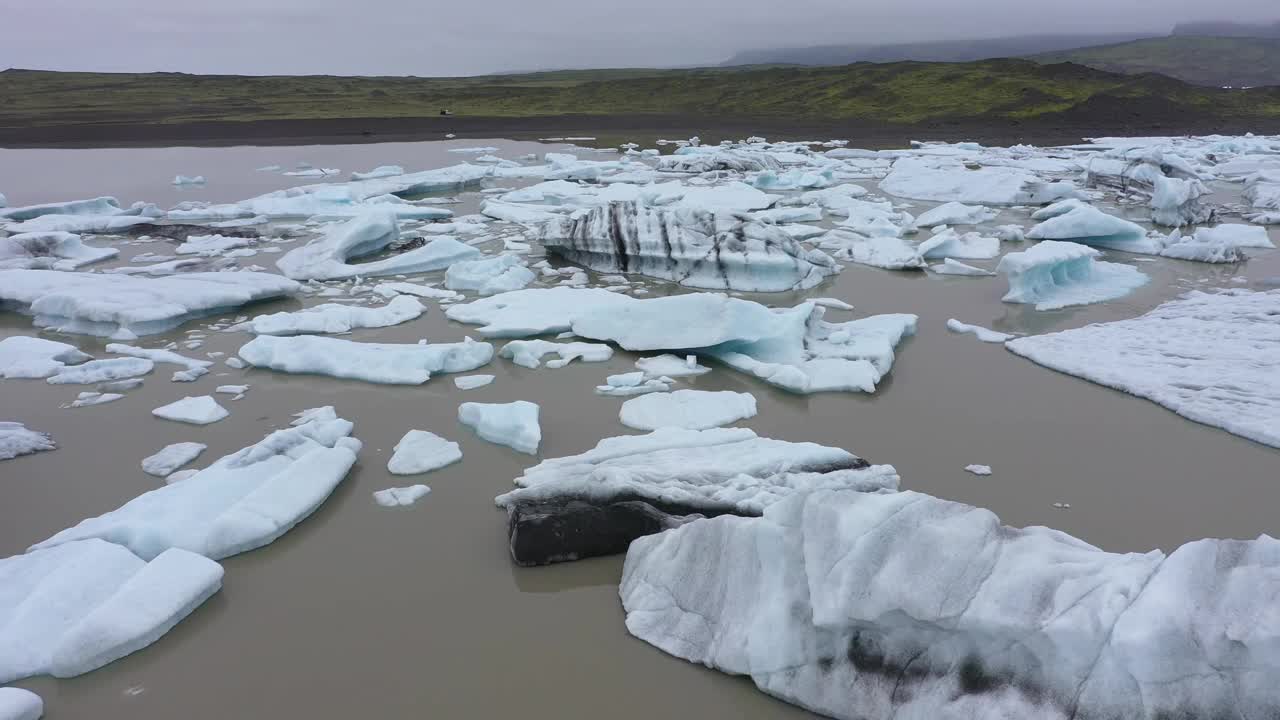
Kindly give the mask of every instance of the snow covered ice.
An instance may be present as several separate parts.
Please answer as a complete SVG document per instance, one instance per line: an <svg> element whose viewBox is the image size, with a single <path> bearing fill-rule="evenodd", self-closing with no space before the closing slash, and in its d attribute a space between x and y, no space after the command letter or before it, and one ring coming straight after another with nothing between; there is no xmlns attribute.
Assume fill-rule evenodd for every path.
<svg viewBox="0 0 1280 720"><path fill-rule="evenodd" d="M376 504L383 507L410 506L430 493L430 488L422 483L413 486L389 488L373 492L373 497Z"/></svg>
<svg viewBox="0 0 1280 720"><path fill-rule="evenodd" d="M997 216L997 212L980 205L967 205L956 202L947 202L923 213L916 220L916 226L924 228L929 228L946 225L975 225L990 221Z"/></svg>
<svg viewBox="0 0 1280 720"><path fill-rule="evenodd" d="M444 467L462 459L462 453L458 444L427 431L419 430L409 430L395 446L393 455L387 465L388 472L398 475L409 475L425 473Z"/></svg>
<svg viewBox="0 0 1280 720"><path fill-rule="evenodd" d="M40 674L63 678L84 674L152 644L220 589L224 569L216 562L186 550L170 549L145 560L122 546L95 537L58 544L0 560L0 661L0 684Z"/></svg>
<svg viewBox="0 0 1280 720"><path fill-rule="evenodd" d="M898 488L898 475L891 466L873 466L847 451L808 443L793 443L759 437L748 428L689 430L665 427L645 435L608 438L584 454L542 461L514 481L520 488L495 498L498 505L508 510L512 557L518 564L542 564L622 552L633 539L680 524L686 515L728 513L756 515L783 498L821 488L853 488L866 491Z"/></svg>
<svg viewBox="0 0 1280 720"><path fill-rule="evenodd" d="M830 717L1080 718L1271 717L1280 711L1280 692L1273 681L1269 621L1277 593L1280 543L1266 535L1252 541L1206 540L1189 543L1172 553L1112 554L1045 527L1007 528L988 511L911 492L880 494L826 490L793 496L767 508L761 518L716 517L638 539L630 545L620 590L630 633L671 654L733 674L748 675L762 691Z"/></svg>
<svg viewBox="0 0 1280 720"><path fill-rule="evenodd" d="M228 416L229 412L219 404L213 397L207 395L194 397L189 396L177 401L153 410L152 414L159 418L195 425L205 425L220 421Z"/></svg>
<svg viewBox="0 0 1280 720"><path fill-rule="evenodd" d="M20 688L10 687L0 687L0 720L39 720L43 716L44 708L43 700L36 694ZM0 207L4 206L2 194L0 195Z"/></svg>
<svg viewBox="0 0 1280 720"><path fill-rule="evenodd" d="M911 199L983 205L1030 205L1048 203L1080 195L1074 184L1064 181L1050 182L1040 179L1034 172L1014 167L985 166L971 170L959 159L927 157L902 157L894 162L892 170L880 183L881 190L890 195Z"/></svg>
<svg viewBox="0 0 1280 720"><path fill-rule="evenodd" d="M76 270L84 266L113 258L120 254L117 248L102 248L85 245L79 235L66 232L32 232L0 238L0 269L42 269L66 271Z"/></svg>
<svg viewBox="0 0 1280 720"><path fill-rule="evenodd" d="M31 430L21 423L8 421L0 421L0 460L7 460L23 455L56 449L56 445L48 434Z"/></svg>
<svg viewBox="0 0 1280 720"><path fill-rule="evenodd" d="M971 277L992 276L997 273L965 264L950 258L945 258L942 264L930 266L930 270L937 274L946 275Z"/></svg>
<svg viewBox="0 0 1280 720"><path fill-rule="evenodd" d="M91 356L68 344L41 338L22 336L13 336L0 340L0 379L9 378L46 378L59 372L68 365L73 365L90 360Z"/></svg>
<svg viewBox="0 0 1280 720"><path fill-rule="evenodd" d="M689 355L682 357L670 354L638 358L635 363L637 369L643 372L645 379L654 379L662 377L678 378L683 377L695 377L711 372L711 368L698 364L696 355Z"/></svg>
<svg viewBox="0 0 1280 720"><path fill-rule="evenodd" d="M1000 253L1000 242L998 238L984 236L976 232L961 234L950 228L942 230L920 244L917 249L925 259L957 258L962 259L989 259L997 257Z"/></svg>
<svg viewBox="0 0 1280 720"><path fill-rule="evenodd" d="M564 343L539 340L514 340L507 343L500 351L500 357L511 359L515 364L534 370L542 365L541 359L546 355L553 354L558 358L545 363L547 367L554 369L565 367L573 361L580 359L584 362L601 362L609 360L613 355L612 347L604 344L577 342Z"/></svg>
<svg viewBox="0 0 1280 720"><path fill-rule="evenodd" d="M91 384L114 381L148 374L153 370L154 364L151 360L138 358L114 358L112 359L92 360L76 366L64 367L46 378L47 383L56 385L65 384Z"/></svg>
<svg viewBox="0 0 1280 720"><path fill-rule="evenodd" d="M1010 290L1003 298L1004 302L1033 304L1037 310L1052 310L1070 306L1103 302L1124 296L1149 282L1149 277L1131 266L1095 260L1102 254L1093 248L1070 242L1044 241L1025 251L1004 255L996 270L1008 276Z"/></svg>
<svg viewBox="0 0 1280 720"><path fill-rule="evenodd" d="M667 393L648 394L625 401L620 410L619 418L624 426L641 430L654 430L665 427L674 427L695 430L700 430L723 426L756 416L756 400L751 394L727 391L713 392L686 389Z"/></svg>
<svg viewBox="0 0 1280 720"><path fill-rule="evenodd" d="M182 548L215 560L251 550L274 541L318 508L345 476L356 459L360 443L349 437L353 424L336 416L331 406L304 412L293 427L273 432L259 442L220 459L202 471L182 481L146 492L115 510L84 521L32 547L32 551L98 537L123 545L143 559L152 559L170 548Z"/></svg>
<svg viewBox="0 0 1280 720"><path fill-rule="evenodd" d="M407 295L397 295L387 305L379 307L362 307L339 304L323 304L306 308L300 311L255 316L245 327L254 334L280 336L327 333L345 333L355 329L388 327L411 321L421 316L426 310L419 300Z"/></svg>
<svg viewBox="0 0 1280 720"><path fill-rule="evenodd" d="M289 373L316 374L375 383L418 385L427 382L433 374L467 372L488 364L492 359L494 351L492 344L465 339L462 343L410 344L365 343L327 337L302 335L285 337L261 335L240 348L238 355L251 365Z"/></svg>
<svg viewBox="0 0 1280 720"><path fill-rule="evenodd" d="M143 459L141 465L144 472L150 475L160 477L166 477L183 466L193 461L207 448L206 444L191 442L182 442L168 445L155 454Z"/></svg>
<svg viewBox="0 0 1280 720"><path fill-rule="evenodd" d="M295 294L299 288L298 283L273 274L250 272L191 273L169 277L147 278L119 275L41 270L0 270L0 302L32 316L36 326L67 332L109 337L125 331L136 336L165 332L195 318L230 311L249 303Z"/></svg>
<svg viewBox="0 0 1280 720"><path fill-rule="evenodd" d="M830 252L838 259L889 270L915 270L922 269L928 265L919 250L898 237L890 235L869 236L841 228L835 228L822 236L818 244L821 248Z"/></svg>
<svg viewBox="0 0 1280 720"><path fill-rule="evenodd" d="M1136 318L1013 340L1006 345L1014 352L1053 369L1151 400L1193 421L1204 423L1273 447L1280 447L1280 325L1275 319L1280 311L1280 291L1229 290L1214 294L1195 292L1160 306L1145 315Z"/></svg>
<svg viewBox="0 0 1280 720"><path fill-rule="evenodd" d="M498 404L469 402L459 405L458 418L461 423L470 427L484 440L509 447L519 452L535 455L541 442L541 430L539 420L540 409L537 404L525 401L518 401L510 403Z"/></svg>

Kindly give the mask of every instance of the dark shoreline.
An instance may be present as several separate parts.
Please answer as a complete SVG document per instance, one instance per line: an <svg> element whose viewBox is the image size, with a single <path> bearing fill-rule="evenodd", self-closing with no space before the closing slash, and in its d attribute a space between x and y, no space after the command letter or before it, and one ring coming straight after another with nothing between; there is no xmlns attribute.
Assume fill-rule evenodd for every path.
<svg viewBox="0 0 1280 720"><path fill-rule="evenodd" d="M681 138L698 133L707 143L759 134L778 139L849 139L854 146L876 148L901 147L913 140L973 141L992 145L1033 144L1045 146L1077 143L1088 137L1113 136L1280 133L1280 120L1252 121L1193 118L1154 122L1095 122L1055 119L1020 122L1001 119L986 121L969 120L902 125L868 122L730 118L721 117L564 115L525 117L458 117L314 119L308 120L217 121L174 124L150 123L90 124L0 128L0 148L78 148L253 145L262 146L407 142L445 139L446 133L461 138L505 137L515 139L534 139L588 134L612 139Z"/></svg>

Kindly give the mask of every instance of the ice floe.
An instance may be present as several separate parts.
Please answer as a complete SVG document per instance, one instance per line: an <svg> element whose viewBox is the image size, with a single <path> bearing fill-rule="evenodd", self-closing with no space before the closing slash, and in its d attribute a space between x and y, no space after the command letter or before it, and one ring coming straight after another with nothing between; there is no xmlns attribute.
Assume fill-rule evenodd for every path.
<svg viewBox="0 0 1280 720"><path fill-rule="evenodd" d="M948 329L954 332L962 334L972 334L978 339L983 342L992 343L1002 343L1015 337L1014 335L994 331L980 326L963 323L955 319L949 319L946 324Z"/></svg>
<svg viewBox="0 0 1280 720"><path fill-rule="evenodd" d="M45 379L47 383L56 385L65 384L94 384L136 377L150 373L154 368L154 362L141 358L113 358L115 359L92 360L76 366L65 367Z"/></svg>
<svg viewBox="0 0 1280 720"><path fill-rule="evenodd" d="M462 343L412 344L363 343L328 337L303 335L282 337L263 335L240 347L239 356L251 365L289 373L316 374L375 383L418 385L427 382L433 374L468 372L489 363L492 359L494 350L492 344L465 339Z"/></svg>
<svg viewBox="0 0 1280 720"><path fill-rule="evenodd" d="M711 392L685 389L667 393L649 394L631 399L623 403L619 415L620 422L628 427L641 430L654 430L665 427L673 427L694 430L702 430L727 425L756 415L756 400L751 394L728 391Z"/></svg>
<svg viewBox="0 0 1280 720"><path fill-rule="evenodd" d="M883 235L869 236L841 228L835 228L822 236L818 243L819 247L832 253L836 259L891 270L917 270L927 267L927 263L918 249L895 235Z"/></svg>
<svg viewBox="0 0 1280 720"><path fill-rule="evenodd" d="M1070 242L1044 241L1025 251L1004 255L996 270L1008 276L1010 290L1003 298L1004 302L1033 304L1037 310L1052 310L1070 306L1103 302L1124 296L1149 282L1149 277L1131 266L1096 260L1102 254L1093 248Z"/></svg>
<svg viewBox="0 0 1280 720"><path fill-rule="evenodd" d="M85 245L79 235L66 232L34 232L13 235L0 239L0 269L42 269L67 271L76 270L84 266L116 257L120 251L115 248L101 248Z"/></svg>
<svg viewBox="0 0 1280 720"><path fill-rule="evenodd" d="M1280 291L1255 292L1241 289L1212 294L1196 292L1162 305L1141 317L1013 340L1006 345L1010 350L1048 367L1151 400L1191 420L1214 426L1273 447L1280 447L1280 324L1275 319L1280 311Z"/></svg>
<svg viewBox="0 0 1280 720"><path fill-rule="evenodd" d="M967 205L956 202L948 202L923 213L916 218L917 227L928 228L946 225L974 225L990 221L997 216L998 212L980 205Z"/></svg>
<svg viewBox="0 0 1280 720"><path fill-rule="evenodd" d="M400 238L395 212L384 210L370 210L330 229L325 235L289 252L277 260L276 264L287 277L299 280L326 280L390 275L441 270L455 262L480 256L478 250L448 237L439 237L418 248L397 254L382 260L353 264L348 261L381 251Z"/></svg>
<svg viewBox="0 0 1280 720"><path fill-rule="evenodd" d="M159 477L166 477L183 466L193 461L207 448L206 444L191 442L181 442L166 446L156 453L142 460L141 467L145 473Z"/></svg>
<svg viewBox="0 0 1280 720"><path fill-rule="evenodd" d="M254 334L282 336L306 334L345 333L356 329L389 327L411 321L421 316L426 310L419 300L407 295L397 295L387 305L379 307L363 307L338 304L324 304L313 306L294 312L285 312L256 316L244 327Z"/></svg>
<svg viewBox="0 0 1280 720"><path fill-rule="evenodd" d="M0 378L46 378L59 372L68 365L73 365L90 360L91 356L68 344L40 338L24 336L13 336L0 340Z"/></svg>
<svg viewBox="0 0 1280 720"><path fill-rule="evenodd" d="M426 473L446 466L462 459L462 453L458 444L427 431L419 430L409 430L395 446L393 455L386 466L390 473L398 475L408 475Z"/></svg>
<svg viewBox="0 0 1280 720"><path fill-rule="evenodd" d="M42 698L31 691L14 687L0 687L0 717L4 720L40 720L44 712L44 704ZM4 206L2 194L0 195L0 207Z"/></svg>
<svg viewBox="0 0 1280 720"><path fill-rule="evenodd" d="M577 342L564 343L539 340L515 340L507 343L499 352L500 357L511 359L515 364L532 369L540 368L542 356L553 354L558 358L545 363L548 368L557 369L565 366L578 358L585 362L605 362L613 356L613 349L606 344Z"/></svg>
<svg viewBox="0 0 1280 720"><path fill-rule="evenodd" d="M152 414L159 418L195 425L205 425L220 421L228 416L229 412L219 404L213 397L203 396L188 397L153 410Z"/></svg>
<svg viewBox="0 0 1280 720"><path fill-rule="evenodd" d="M459 405L458 418L461 423L470 427L483 439L493 443L503 445L526 454L536 454L542 438L539 420L540 407L536 404L524 400L503 404L467 402Z"/></svg>
<svg viewBox="0 0 1280 720"><path fill-rule="evenodd" d="M891 171L880 183L880 188L887 194L911 199L986 205L1025 205L1044 204L1081 195L1074 183L1064 181L1043 181L1035 172L1013 167L987 166L971 169L960 159L932 157L904 157L895 161Z"/></svg>
<svg viewBox="0 0 1280 720"><path fill-rule="evenodd" d="M918 246L917 250L926 259L956 258L961 259L989 259L997 257L1000 253L1000 240L995 237L988 237L976 232L970 232L962 235L953 229L947 228L938 232Z"/></svg>
<svg viewBox="0 0 1280 720"><path fill-rule="evenodd" d="M988 476L992 474L991 466L979 464L971 464L964 467L965 471L978 476Z"/></svg>
<svg viewBox="0 0 1280 720"><path fill-rule="evenodd" d="M662 377L676 378L685 377L695 377L711 372L711 368L698 364L696 355L688 355L681 357L670 354L638 358L635 363L638 370L644 372L644 379L654 379Z"/></svg>
<svg viewBox="0 0 1280 720"><path fill-rule="evenodd" d="M8 421L0 421L0 460L8 460L19 456L57 449L56 445L48 434L28 429L23 423Z"/></svg>
<svg viewBox="0 0 1280 720"><path fill-rule="evenodd" d="M974 277L983 276L992 276L996 274L995 272L972 266L966 264L950 258L945 258L942 264L929 266L930 271L941 275L964 276Z"/></svg>
<svg viewBox="0 0 1280 720"><path fill-rule="evenodd" d="M475 291L482 295L490 295L522 289L534 281L536 276L517 255L507 255L477 260L465 260L453 263L446 272L445 285L451 290L464 290Z"/></svg>
<svg viewBox="0 0 1280 720"><path fill-rule="evenodd" d="M453 379L454 385L460 390L469 390L490 385L496 377L492 375L481 374L480 375L460 376Z"/></svg>
<svg viewBox="0 0 1280 720"><path fill-rule="evenodd" d="M1159 241L1148 238L1145 230L1139 225L1107 214L1091 206L1075 201L1065 201L1040 210L1033 214L1033 219L1043 221L1026 233L1026 238L1034 240L1065 240L1101 248L1147 254L1159 253L1160 247Z"/></svg>
<svg viewBox="0 0 1280 720"><path fill-rule="evenodd" d="M373 492L373 497L376 504L383 507L389 507L408 506L413 504L430 493L431 487L421 484L410 486L389 488Z"/></svg>

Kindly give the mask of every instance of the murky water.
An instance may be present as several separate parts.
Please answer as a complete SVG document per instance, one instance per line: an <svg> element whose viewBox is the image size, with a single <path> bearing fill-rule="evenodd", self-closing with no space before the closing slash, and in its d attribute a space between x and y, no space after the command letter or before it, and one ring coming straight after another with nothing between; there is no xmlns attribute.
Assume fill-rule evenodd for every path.
<svg viewBox="0 0 1280 720"><path fill-rule="evenodd" d="M530 371L499 359L480 371L498 376L493 385L463 393L444 375L420 387L391 387L222 366L195 384L171 383L164 365L121 401L97 407L62 409L83 388L30 381L0 382L0 415L53 434L59 450L0 463L0 556L13 554L88 516L110 510L160 482L140 472L139 461L170 442L197 441L210 445L196 467L256 441L304 408L333 404L365 444L359 464L320 511L271 546L227 560L224 590L152 647L77 679L19 681L45 698L49 718L382 718L519 716L537 718L695 716L750 718L806 717L806 713L761 695L751 684L674 659L626 635L616 594L620 557L533 569L515 568L507 557L504 517L491 500L536 459L481 441L455 420L459 402L531 400L542 405L543 458L583 452L605 436L629 432L616 421L621 400L596 396L591 388L609 374L630 370L636 355L620 352L609 362ZM1047 313L1002 303L1003 278L958 278L892 273L854 265L809 295L838 297L856 305L854 314L829 311L833 319L885 312L919 313L920 333L902 345L892 374L876 394L788 395L724 368L680 386L749 391L759 400L759 416L743 423L764 435L840 446L900 469L906 487L991 508L1011 525L1052 525L1110 550L1165 549L1204 536L1248 537L1280 531L1273 509L1280 498L1280 452L1180 418L1155 404L1058 373L943 327L950 317L1010 332L1039 332L1134 316L1192 287L1255 287L1280 273L1280 252L1268 252L1239 268L1166 261L1138 263L1153 282L1120 302ZM0 151L0 189L16 204L112 194L125 201L233 200L302 181L254 171L257 166L305 161L345 171L395 163L417 170L459 160L446 147L497 145L505 158L548 148L534 144L470 140L444 144L150 150ZM420 478L392 477L384 468L395 442L412 428L430 430L462 444L464 461ZM203 429L152 418L150 409L230 382L253 386L243 401L218 396L232 416ZM434 306L421 319L394 328L356 331L352 340L456 342L469 333ZM430 484L433 493L409 509L383 509L372 503L371 491L416 482ZM247 335L212 332L194 357L212 351L234 354ZM35 333L27 317L0 312L0 336ZM209 176L206 188L178 192L167 183L178 173ZM209 324L207 319L139 344L156 347ZM125 247L121 264L138 252L164 252L163 243ZM279 301L252 309L264 313L321 301ZM962 471L970 463L991 464L995 475L982 479ZM102 355L100 339L59 337ZM751 296L753 300L787 306L800 296ZM458 210L475 209L474 194ZM272 255L247 260L268 266Z"/></svg>

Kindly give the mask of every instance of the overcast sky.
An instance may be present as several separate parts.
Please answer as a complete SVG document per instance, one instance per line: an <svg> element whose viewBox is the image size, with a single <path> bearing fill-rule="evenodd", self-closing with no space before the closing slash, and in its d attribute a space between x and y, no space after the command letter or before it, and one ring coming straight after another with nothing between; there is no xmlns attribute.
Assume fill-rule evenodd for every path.
<svg viewBox="0 0 1280 720"><path fill-rule="evenodd" d="M1052 0L731 0L649 0L631 3L613 0L343 0L0 0L0 66L68 70L276 74L323 73L329 74L458 75L500 71L574 67L663 66L719 63L738 50L837 43L874 43L1048 33L1149 31L1164 34L1178 21L1212 18L1240 21L1273 21L1280 13L1276 0Z"/></svg>

